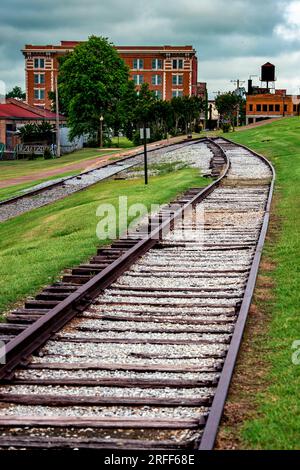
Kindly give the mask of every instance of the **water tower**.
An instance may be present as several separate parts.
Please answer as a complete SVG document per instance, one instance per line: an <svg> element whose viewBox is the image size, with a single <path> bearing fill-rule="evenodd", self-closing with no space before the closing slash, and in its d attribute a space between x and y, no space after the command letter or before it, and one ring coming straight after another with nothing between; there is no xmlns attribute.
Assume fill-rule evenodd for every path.
<svg viewBox="0 0 300 470"><path fill-rule="evenodd" d="M275 93L275 84L276 80L275 73L275 66L269 62L268 62L261 67L261 88L266 88L271 93Z"/></svg>

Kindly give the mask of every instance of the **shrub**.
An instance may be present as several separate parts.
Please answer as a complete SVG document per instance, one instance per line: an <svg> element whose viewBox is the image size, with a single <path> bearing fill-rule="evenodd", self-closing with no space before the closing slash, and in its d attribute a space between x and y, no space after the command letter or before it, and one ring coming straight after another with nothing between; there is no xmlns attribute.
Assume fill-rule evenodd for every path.
<svg viewBox="0 0 300 470"><path fill-rule="evenodd" d="M53 157L53 156L49 148L47 146L44 151L44 158L45 160L52 159Z"/></svg>
<svg viewBox="0 0 300 470"><path fill-rule="evenodd" d="M231 129L231 127L230 123L223 123L222 128L223 132L225 133L229 133Z"/></svg>
<svg viewBox="0 0 300 470"><path fill-rule="evenodd" d="M132 142L133 140L134 145L137 146L141 145L140 132L141 131L136 131L135 133L134 131Z"/></svg>

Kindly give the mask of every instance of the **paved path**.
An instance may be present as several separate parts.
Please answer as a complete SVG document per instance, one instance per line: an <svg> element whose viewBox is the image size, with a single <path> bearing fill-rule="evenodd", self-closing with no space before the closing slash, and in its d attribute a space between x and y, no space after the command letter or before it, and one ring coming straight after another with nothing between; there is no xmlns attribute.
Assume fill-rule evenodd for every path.
<svg viewBox="0 0 300 470"><path fill-rule="evenodd" d="M116 159L127 157L140 151L144 148L141 146L133 149L126 149L117 153L111 153L107 155L96 156L90 159L80 161L75 163L65 164L60 167L48 170L35 172L28 175L21 176L16 178L10 178L0 182L0 188L5 188L11 186L30 182L34 182L37 180L51 178L54 176L59 176L65 173L80 170L82 172L101 167L109 162L111 158ZM172 138L169 141L165 140L149 144L148 148L154 148L162 144L175 143L183 139L183 136ZM115 150L117 149L107 149L107 151Z"/></svg>

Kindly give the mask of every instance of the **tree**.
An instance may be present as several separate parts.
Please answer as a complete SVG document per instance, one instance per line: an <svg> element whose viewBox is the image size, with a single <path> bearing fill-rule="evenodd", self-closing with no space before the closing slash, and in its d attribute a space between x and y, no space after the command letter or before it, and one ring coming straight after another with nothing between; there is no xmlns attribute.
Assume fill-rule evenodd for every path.
<svg viewBox="0 0 300 470"><path fill-rule="evenodd" d="M171 109L173 114L175 126L175 135L177 135L179 131L179 126L180 120L182 117L182 98L180 97L173 97L171 101Z"/></svg>
<svg viewBox="0 0 300 470"><path fill-rule="evenodd" d="M92 135L99 132L99 118L103 114L105 124L112 123L118 105L124 98L128 89L129 70L111 43L106 38L91 36L88 41L80 44L69 54L61 58L58 80L59 94L63 109L67 111L71 139L82 134L88 134Z"/></svg>
<svg viewBox="0 0 300 470"><path fill-rule="evenodd" d="M19 133L22 143L42 142L47 141L48 143L53 141L54 126L48 122L44 121L40 123L27 124L19 129Z"/></svg>
<svg viewBox="0 0 300 470"><path fill-rule="evenodd" d="M19 86L15 86L11 91L6 94L6 98L13 98L21 100L25 100L26 98L26 94Z"/></svg>
<svg viewBox="0 0 300 470"><path fill-rule="evenodd" d="M222 124L223 123L229 122L234 130L235 123L235 119L237 114L238 108L241 102L241 98L234 92L226 92L228 93L219 94L216 98L215 104L218 111L221 117Z"/></svg>
<svg viewBox="0 0 300 470"><path fill-rule="evenodd" d="M194 96L190 97L189 96L186 96L182 97L182 115L184 122L185 126L185 130L187 134L192 131L192 122L199 118L201 113L204 108L204 103L202 99L198 97Z"/></svg>
<svg viewBox="0 0 300 470"><path fill-rule="evenodd" d="M204 108L204 102L201 98L194 96L191 97L187 96L181 97L173 97L171 101L171 107L174 119L175 127L175 134L177 134L179 130L179 125L181 124L187 134L192 128L192 123L196 120L200 118L200 115Z"/></svg>

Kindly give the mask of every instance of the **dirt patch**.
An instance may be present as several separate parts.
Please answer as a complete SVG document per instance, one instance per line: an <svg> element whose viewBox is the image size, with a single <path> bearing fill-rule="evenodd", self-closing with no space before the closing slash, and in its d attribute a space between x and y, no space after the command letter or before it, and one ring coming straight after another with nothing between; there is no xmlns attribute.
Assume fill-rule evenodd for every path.
<svg viewBox="0 0 300 470"><path fill-rule="evenodd" d="M273 290L275 286L271 274L276 268L276 263L265 255L262 260L253 302L250 309L244 337L224 411L215 447L218 450L229 450L246 449L241 436L241 431L245 422L258 416L256 397L259 392L263 392L269 385L267 377L269 365L266 359L266 349L262 347L264 339L268 333L274 297ZM278 197L274 196L271 213L271 220L268 235L268 246L276 243L281 229L281 222L276 213Z"/></svg>

